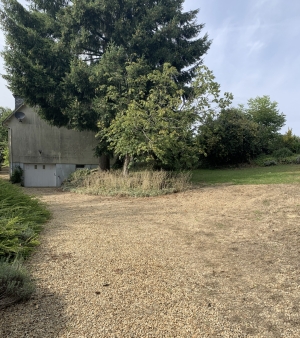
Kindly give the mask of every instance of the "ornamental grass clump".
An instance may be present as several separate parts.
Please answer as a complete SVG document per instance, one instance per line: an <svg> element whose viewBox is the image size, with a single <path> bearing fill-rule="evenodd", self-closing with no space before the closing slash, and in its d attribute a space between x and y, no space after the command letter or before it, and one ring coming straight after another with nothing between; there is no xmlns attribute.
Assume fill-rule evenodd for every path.
<svg viewBox="0 0 300 338"><path fill-rule="evenodd" d="M103 172L92 170L94 171L85 171L81 173L74 172L69 178L68 181L64 183L63 189L66 190L81 193L97 195L122 196L154 196L183 191L189 188L191 175L189 172L179 172L179 173L163 171L145 171L131 172L126 176L123 175L121 171L115 171Z"/></svg>

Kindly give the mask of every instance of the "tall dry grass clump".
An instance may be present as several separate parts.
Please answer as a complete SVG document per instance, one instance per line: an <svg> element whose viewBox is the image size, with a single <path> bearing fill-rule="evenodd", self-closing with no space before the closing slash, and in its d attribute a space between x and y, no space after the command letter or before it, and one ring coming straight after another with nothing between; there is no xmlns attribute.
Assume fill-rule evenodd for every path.
<svg viewBox="0 0 300 338"><path fill-rule="evenodd" d="M154 196L183 191L189 188L191 175L189 172L181 172L179 173L163 171L147 171L131 172L126 176L123 175L121 171L99 172L101 171L82 169L84 170L76 170L63 185L64 190L87 194L116 196Z"/></svg>

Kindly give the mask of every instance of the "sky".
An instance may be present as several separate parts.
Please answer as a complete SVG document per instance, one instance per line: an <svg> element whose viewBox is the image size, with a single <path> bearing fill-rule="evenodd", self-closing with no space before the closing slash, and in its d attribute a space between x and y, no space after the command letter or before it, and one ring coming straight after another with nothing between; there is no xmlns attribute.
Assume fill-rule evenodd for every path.
<svg viewBox="0 0 300 338"><path fill-rule="evenodd" d="M200 36L207 33L212 42L210 49L203 59L206 66L213 71L217 81L221 86L222 91L231 92L234 96L233 105L242 104L247 104L248 99L266 95L270 96L271 101L278 102L279 111L286 115L286 124L280 132L284 133L288 128L292 128L294 134L300 136L300 121L298 117L300 89L300 1L295 0L186 0L184 4L184 10L200 9L198 14L197 21L205 24ZM14 109L14 99L5 81L1 76L0 81L0 106ZM0 30L0 51L4 48L5 40L2 32ZM2 59L0 56L0 74L5 72ZM25 4L25 0L18 1Z"/></svg>

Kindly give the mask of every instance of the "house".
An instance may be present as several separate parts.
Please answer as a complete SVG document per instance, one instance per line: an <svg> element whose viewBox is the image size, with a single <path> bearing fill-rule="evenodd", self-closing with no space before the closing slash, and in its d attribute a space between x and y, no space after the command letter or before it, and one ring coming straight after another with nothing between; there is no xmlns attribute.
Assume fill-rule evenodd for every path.
<svg viewBox="0 0 300 338"><path fill-rule="evenodd" d="M4 120L3 125L8 127L10 162L10 175L19 165L23 170L24 187L59 187L64 180L73 172L79 168L97 168L99 159L94 156L94 149L97 144L94 132L84 131L80 132L62 127L58 128L50 125L45 121L41 119L35 110L24 103L22 99L15 97L16 103L16 107L12 114Z"/></svg>

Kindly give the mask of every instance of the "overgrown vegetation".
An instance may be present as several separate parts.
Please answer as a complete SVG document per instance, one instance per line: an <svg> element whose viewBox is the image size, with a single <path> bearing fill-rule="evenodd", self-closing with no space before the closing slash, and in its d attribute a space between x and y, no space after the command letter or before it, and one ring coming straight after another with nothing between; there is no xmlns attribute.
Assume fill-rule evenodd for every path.
<svg viewBox="0 0 300 338"><path fill-rule="evenodd" d="M83 169L75 171L63 185L63 190L96 195L123 196L153 196L184 191L190 187L190 181L191 173L185 172L149 171L130 172L126 177L119 171L102 172L95 170Z"/></svg>
<svg viewBox="0 0 300 338"><path fill-rule="evenodd" d="M28 298L32 290L32 286L28 279L28 275L22 267L20 261L26 258L39 243L37 236L41 229L42 224L49 219L50 214L43 204L36 199L23 193L19 187L14 186L10 183L0 179L0 307L16 301Z"/></svg>
<svg viewBox="0 0 300 338"><path fill-rule="evenodd" d="M7 166L8 166L9 162L8 163L9 158L8 147L8 131L3 125L2 127L2 122L8 117L11 112L11 110L7 108L0 107L0 171L2 165Z"/></svg>
<svg viewBox="0 0 300 338"><path fill-rule="evenodd" d="M276 151L275 154L268 155L262 154L255 158L255 159L251 161L252 164L258 166L265 166L283 164L300 164L300 155L298 154L293 154L285 156L280 156L284 154L280 152L278 152L276 156Z"/></svg>

